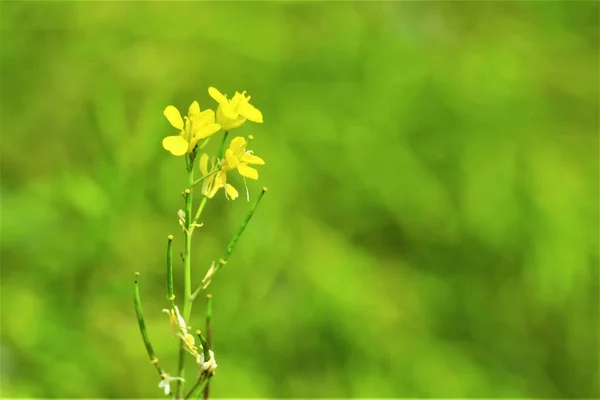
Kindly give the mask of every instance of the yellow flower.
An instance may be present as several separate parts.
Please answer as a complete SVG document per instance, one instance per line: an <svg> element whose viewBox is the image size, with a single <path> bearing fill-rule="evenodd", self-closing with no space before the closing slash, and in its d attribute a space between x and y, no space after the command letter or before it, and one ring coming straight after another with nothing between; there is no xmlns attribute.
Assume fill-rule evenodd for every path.
<svg viewBox="0 0 600 400"><path fill-rule="evenodd" d="M208 109L201 112L198 102L194 101L190 106L188 112L188 116L182 118L180 113L177 108L171 105L165 108L163 113L173 127L180 130L180 134L164 138L162 142L163 147L174 155L179 156L192 152L198 141L212 135L220 130L221 126L215 122L215 114L213 110Z"/></svg>
<svg viewBox="0 0 600 400"><path fill-rule="evenodd" d="M233 200L239 196L238 191L231 185L227 183L227 173L235 169L244 177L252 179L258 179L258 171L247 164L264 165L265 163L263 159L253 154L252 151L246 150L247 140L242 137L236 137L231 142L228 149L225 152L225 157L219 163L220 171L204 180L202 193L210 199L217 193L219 189L224 187L226 192L226 197ZM217 168L213 160L210 171L208 167L209 157L207 154L202 154L200 158L200 169L204 177Z"/></svg>
<svg viewBox="0 0 600 400"><path fill-rule="evenodd" d="M224 169L212 175L204 180L202 190L202 194L209 198L213 198L220 188L225 187L226 195L227 199L235 200L239 195L236 189L231 185L227 183L227 173ZM205 176L215 169L215 162L213 161L209 172L208 166L209 156L206 154L202 154L200 158L200 169L204 177Z"/></svg>
<svg viewBox="0 0 600 400"><path fill-rule="evenodd" d="M240 136L233 139L225 153L225 157L223 166L223 170L228 171L235 169L243 176L254 180L258 179L258 171L254 168L250 167L248 164L264 165L265 163L263 159L257 156L253 155L252 151L245 150L247 142L245 138Z"/></svg>
<svg viewBox="0 0 600 400"><path fill-rule="evenodd" d="M217 111L217 121L225 131L229 131L242 125L247 120L258 123L263 123L263 118L262 113L252 105L249 102L251 98L250 96L246 96L246 90L241 93L236 91L235 95L230 100L218 90L213 87L209 87L208 91L210 96L219 103Z"/></svg>

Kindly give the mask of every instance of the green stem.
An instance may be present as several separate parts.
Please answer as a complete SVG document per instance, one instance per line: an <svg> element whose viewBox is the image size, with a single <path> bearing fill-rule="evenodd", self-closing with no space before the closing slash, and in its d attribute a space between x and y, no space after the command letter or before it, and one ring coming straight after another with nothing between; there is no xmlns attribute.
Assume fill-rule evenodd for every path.
<svg viewBox="0 0 600 400"><path fill-rule="evenodd" d="M222 170L219 168L201 177L194 181L190 189L194 186L196 186L196 185L204 180L209 177L216 174Z"/></svg>
<svg viewBox="0 0 600 400"><path fill-rule="evenodd" d="M211 380L212 376L207 376L205 380L202 382L201 383L200 387L201 393L205 396L206 396L206 390L208 389L208 385L210 382L210 378ZM195 398L199 399L201 397L199 396ZM207 397L203 397L205 398Z"/></svg>
<svg viewBox="0 0 600 400"><path fill-rule="evenodd" d="M174 303L175 297L174 293L173 272L173 255L172 248L173 236L169 235L168 237L166 261L167 265L167 298L171 303L174 309Z"/></svg>
<svg viewBox="0 0 600 400"><path fill-rule="evenodd" d="M137 271L134 275L134 299L135 309L137 317L139 327L148 355L152 363L156 369L159 375L162 379L164 372L160 367L158 363L158 359L155 354L147 333L145 321L141 304L138 281L139 274Z"/></svg>
<svg viewBox="0 0 600 400"><path fill-rule="evenodd" d="M184 308L183 314L184 319L188 320L191 312L189 298L191 294L191 229L193 222L192 218L193 202L193 188L190 188L185 200L185 224L186 228L184 250ZM191 162L191 166L188 172L188 186L192 185L194 177L193 159Z"/></svg>
<svg viewBox="0 0 600 400"><path fill-rule="evenodd" d="M183 399L189 399L198 389L202 390L208 382L212 376L208 375L205 371L203 371L200 376L199 378L194 385L186 395Z"/></svg>
<svg viewBox="0 0 600 400"><path fill-rule="evenodd" d="M213 345L212 326L212 294L208 294L206 295L207 303L206 326L206 337L209 348L212 349Z"/></svg>
<svg viewBox="0 0 600 400"><path fill-rule="evenodd" d="M192 296L192 299L196 297L202 289L206 289L215 273L226 264L228 259L249 222L268 188L263 187L261 192L249 211L245 218L242 222L237 232L229 243L223 255L216 264L214 262L209 271L202 281L202 285L196 290Z"/></svg>
<svg viewBox="0 0 600 400"><path fill-rule="evenodd" d="M186 351L184 346L181 340L180 339L179 358L178 370L179 372L179 377L183 377L182 374L184 374L185 360ZM175 399L180 399L183 392L185 382L180 380L177 381L176 394Z"/></svg>
<svg viewBox="0 0 600 400"><path fill-rule="evenodd" d="M208 343L204 336L202 334L200 330L197 330L196 333L199 339L202 346L203 355L204 359L204 363L210 360L210 354L209 350L210 350Z"/></svg>
<svg viewBox="0 0 600 400"><path fill-rule="evenodd" d="M190 161L191 157L187 157L189 156L187 155L185 156L186 170L186 171L190 172ZM191 168L193 169L193 162Z"/></svg>
<svg viewBox="0 0 600 400"><path fill-rule="evenodd" d="M198 144L198 149L202 149L207 145L211 138L210 136L208 137L199 145Z"/></svg>
<svg viewBox="0 0 600 400"><path fill-rule="evenodd" d="M212 297L211 293L206 295L207 302L206 325L206 339L209 350L213 348L212 320ZM210 396L210 383L207 379L203 392L203 399L208 400Z"/></svg>
<svg viewBox="0 0 600 400"><path fill-rule="evenodd" d="M195 156L192 152L186 159L186 164L188 175L188 188L185 192L185 211L184 264L184 296L183 317L185 321L188 321L191 313L191 303L190 299L191 295L191 231L192 222L193 196L194 168L194 160ZM185 350L183 342L180 342L179 361L178 367L179 371L179 377L184 378L185 362ZM184 385L182 381L178 381L177 386L177 398L181 397Z"/></svg>
<svg viewBox="0 0 600 400"><path fill-rule="evenodd" d="M218 153L218 160L221 160L223 157L225 150L225 146L226 140L228 136L229 132L228 131L224 131L224 133L220 147Z"/></svg>

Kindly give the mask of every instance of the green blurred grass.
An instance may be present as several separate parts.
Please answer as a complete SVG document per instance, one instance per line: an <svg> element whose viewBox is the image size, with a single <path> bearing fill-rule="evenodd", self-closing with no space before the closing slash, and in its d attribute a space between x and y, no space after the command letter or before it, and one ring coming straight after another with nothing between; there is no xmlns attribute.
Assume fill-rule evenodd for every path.
<svg viewBox="0 0 600 400"><path fill-rule="evenodd" d="M176 246L183 244L176 218L185 181L181 160L169 156L159 144L172 130L161 112L168 103L184 108L197 99L203 108L215 106L205 90L214 85L226 93L247 90L266 118L263 125L246 125L235 133L254 134L253 150L268 161L252 191L268 185L269 191L226 268L214 281L215 349L220 367L211 392L217 397L598 397L598 209L599 9L597 3L473 2L3 2L1 6L0 52L2 239L0 360L2 397L158 397L156 374L148 362L135 321L132 302L132 273L142 272L142 298L152 339L159 355L174 370L176 344L160 311L164 306L164 237L176 233ZM197 280L222 250L249 206L241 199L231 203L221 199L210 203L195 253Z"/></svg>

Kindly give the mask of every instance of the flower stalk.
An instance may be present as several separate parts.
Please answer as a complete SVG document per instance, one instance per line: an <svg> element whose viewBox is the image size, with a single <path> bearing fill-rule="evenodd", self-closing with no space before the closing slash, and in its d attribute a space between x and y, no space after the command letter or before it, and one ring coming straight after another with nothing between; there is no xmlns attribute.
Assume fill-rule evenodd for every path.
<svg viewBox="0 0 600 400"><path fill-rule="evenodd" d="M173 269L173 253L172 249L173 241L173 236L169 234L167 245L167 254L166 259L167 271L166 275L167 279L167 299L171 304L174 308L175 302L174 304L175 297L174 292Z"/></svg>
<svg viewBox="0 0 600 400"><path fill-rule="evenodd" d="M258 171L248 164L265 165L265 161L246 148L254 136L249 135L248 139L238 136L230 140L229 134L247 121L263 123L262 113L250 103L250 96L237 92L230 98L211 86L208 91L210 96L219 103L216 112L210 109L201 110L198 101L193 101L184 117L176 107L169 105L163 111L165 118L179 133L163 138L162 143L165 150L178 157L183 156L187 175L187 186L181 194L184 200L183 209L177 212L178 220L184 236L183 251L179 253L183 264L183 297L180 301L182 313L175 300L173 254L173 235L167 236L166 261L166 297L170 308L162 310L168 315L173 336L177 338L179 353L177 375L172 376L160 367L147 333L145 320L141 305L138 281L139 272L135 274L134 287L134 302L139 327L147 353L160 378L158 387L175 400L187 399L195 395L208 400L210 394L209 381L215 373L217 365L213 351L212 310L212 295L206 295L206 329L204 334L198 329L195 336L191 334L190 320L193 302L201 290L207 287L213 274L226 263L265 192L264 187L217 264L213 264L198 290L192 293L192 240L195 229L202 226L200 219L208 203L222 187L226 200L234 200L239 196L237 191L227 180L235 170L245 179L258 179ZM187 355L193 355L198 371L193 387L184 395L186 364ZM220 130L223 135L215 157L201 152L212 137ZM194 213L194 187L202 182L200 193L201 197L197 208ZM194 180L195 168L199 168L203 175Z"/></svg>
<svg viewBox="0 0 600 400"><path fill-rule="evenodd" d="M207 346L210 350L213 348L212 331L212 294L207 294L206 297L207 301L206 322L206 338ZM202 391L204 400L208 400L210 396L210 382L208 379L205 386Z"/></svg>
<svg viewBox="0 0 600 400"><path fill-rule="evenodd" d="M189 161L186 164L188 175L188 188L185 192L185 213L184 252L183 256L184 260L184 296L183 317L185 321L189 320L191 313L191 254L192 232L193 222L192 218L193 202L194 163L195 153L192 153L185 159ZM178 375L183 378L185 377L185 344L180 342L179 360L178 371ZM183 390L183 381L177 382L177 398L181 397Z"/></svg>

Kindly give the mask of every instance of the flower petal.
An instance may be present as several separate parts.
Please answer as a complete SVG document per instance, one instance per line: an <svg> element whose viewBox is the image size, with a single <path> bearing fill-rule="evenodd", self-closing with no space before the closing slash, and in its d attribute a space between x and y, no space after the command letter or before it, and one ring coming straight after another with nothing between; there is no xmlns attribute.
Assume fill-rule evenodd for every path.
<svg viewBox="0 0 600 400"><path fill-rule="evenodd" d="M191 116L191 120L193 123L193 129L196 130L206 125L213 123L215 123L215 113L212 109L207 109L192 117Z"/></svg>
<svg viewBox="0 0 600 400"><path fill-rule="evenodd" d="M203 153L200 158L199 162L199 166L203 176L205 176L209 173L208 170L208 162L209 158L208 154L204 153Z"/></svg>
<svg viewBox="0 0 600 400"><path fill-rule="evenodd" d="M227 198L231 200L235 200L239 195L238 191L231 185L230 184L226 184L226 188L225 186Z"/></svg>
<svg viewBox="0 0 600 400"><path fill-rule="evenodd" d="M238 107L237 112L244 117L253 122L259 123L263 123L263 117L261 112L256 108L252 105L248 103L243 103Z"/></svg>
<svg viewBox="0 0 600 400"><path fill-rule="evenodd" d="M229 148L235 154L239 153L244 151L246 144L246 140L243 136L238 136L233 139L230 143Z"/></svg>
<svg viewBox="0 0 600 400"><path fill-rule="evenodd" d="M222 94L219 90L213 87L209 87L208 90L209 95L216 101L221 105L222 104L227 104L228 102L226 96Z"/></svg>
<svg viewBox="0 0 600 400"><path fill-rule="evenodd" d="M229 104L233 110L237 111L238 108L240 104L247 103L247 99L245 95L236 91L234 95L230 101L229 100Z"/></svg>
<svg viewBox="0 0 600 400"><path fill-rule="evenodd" d="M227 176L225 171L222 171L214 175L214 180L210 179L212 178L207 178L212 180L212 185L211 185L209 190L211 190L205 195L209 198L213 198L220 188L226 186Z"/></svg>
<svg viewBox="0 0 600 400"><path fill-rule="evenodd" d="M240 115L235 120L223 118L221 122L222 128L224 131L231 131L231 130L239 127L244 123L246 122L246 118L245 118Z"/></svg>
<svg viewBox="0 0 600 400"><path fill-rule="evenodd" d="M183 137L178 135L179 136L169 136L163 139L162 144L164 148L176 156L181 156L187 153L189 145L187 141Z"/></svg>
<svg viewBox="0 0 600 400"><path fill-rule="evenodd" d="M165 395L171 394L170 393L170 384L168 380L169 378L166 377L166 378L159 383L159 388L163 388L164 390Z"/></svg>
<svg viewBox="0 0 600 400"><path fill-rule="evenodd" d="M227 182L227 175L226 171L222 171L218 173L217 173L215 178L216 184L219 188L225 186Z"/></svg>
<svg viewBox="0 0 600 400"><path fill-rule="evenodd" d="M218 187L217 186L217 190L213 190L215 181L216 175L211 175L211 176L205 179L203 183L202 192L202 194L209 198L212 198L218 189Z"/></svg>
<svg viewBox="0 0 600 400"><path fill-rule="evenodd" d="M178 128L176 129L183 130L184 128L184 123L180 113L177 108L171 105L166 107L163 113L165 117L166 117L173 127Z"/></svg>
<svg viewBox="0 0 600 400"><path fill-rule="evenodd" d="M219 107L221 110L224 117L231 120L236 120L239 116L239 114L227 103L223 104L222 103Z"/></svg>
<svg viewBox="0 0 600 400"><path fill-rule="evenodd" d="M242 125L247 119L236 113L231 114L229 106L224 107L220 105L219 106L216 111L216 120L221 126L224 131L229 131ZM227 117L224 113L224 108L229 108ZM230 117L235 116L235 119Z"/></svg>
<svg viewBox="0 0 600 400"><path fill-rule="evenodd" d="M237 167L239 173L243 176L254 180L258 179L258 171L254 168L250 167L246 164L244 163L240 163Z"/></svg>
<svg viewBox="0 0 600 400"><path fill-rule="evenodd" d="M231 170L231 169L235 168L239 164L239 160L231 149L227 149L225 153L225 160L227 165L226 168Z"/></svg>
<svg viewBox="0 0 600 400"><path fill-rule="evenodd" d="M209 198L210 199L212 199L219 190L221 187L221 186L214 184L211 188L210 192L205 196Z"/></svg>
<svg viewBox="0 0 600 400"><path fill-rule="evenodd" d="M252 154L245 153L240 157L240 161L250 164L264 165L265 163L263 159L259 157Z"/></svg>
<svg viewBox="0 0 600 400"><path fill-rule="evenodd" d="M221 128L220 124L213 123L211 124L206 125L195 132L193 142L197 142L198 140L203 139L212 135L217 132L221 129Z"/></svg>
<svg viewBox="0 0 600 400"><path fill-rule="evenodd" d="M188 112L188 116L190 117L197 116L199 113L200 115L200 107L198 102L196 101L194 101L190 106Z"/></svg>

